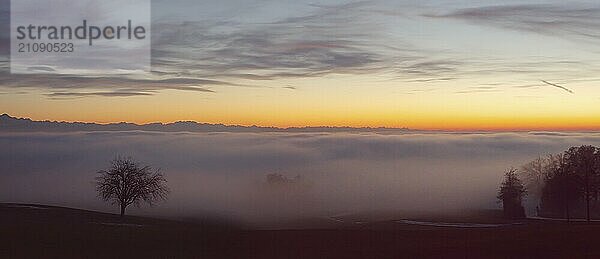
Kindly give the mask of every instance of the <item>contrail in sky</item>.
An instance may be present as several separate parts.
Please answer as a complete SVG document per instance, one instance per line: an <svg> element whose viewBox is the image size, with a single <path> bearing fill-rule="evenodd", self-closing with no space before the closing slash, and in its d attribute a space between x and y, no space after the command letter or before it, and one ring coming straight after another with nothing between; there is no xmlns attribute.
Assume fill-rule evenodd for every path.
<svg viewBox="0 0 600 259"><path fill-rule="evenodd" d="M544 80L541 80L541 82L545 83L545 84L559 88L568 92L572 94L573 94L575 93L571 90L563 86L548 82Z"/></svg>

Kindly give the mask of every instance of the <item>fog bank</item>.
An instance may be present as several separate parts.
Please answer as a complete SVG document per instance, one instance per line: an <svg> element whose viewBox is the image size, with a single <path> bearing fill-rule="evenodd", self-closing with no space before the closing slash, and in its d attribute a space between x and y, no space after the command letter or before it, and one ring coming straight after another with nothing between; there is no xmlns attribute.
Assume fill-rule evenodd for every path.
<svg viewBox="0 0 600 259"><path fill-rule="evenodd" d="M539 155L560 152L571 146L585 144L600 145L600 133L529 133L445 134L440 133L387 135L371 134L320 133L169 133L137 132L47 133L0 133L0 201L45 203L116 212L116 209L97 200L93 184L95 172L107 167L111 159L118 155L132 156L137 160L163 170L171 190L169 200L153 208L130 209L133 214L173 217L193 217L208 215L250 222L277 220L300 217L323 217L336 214L391 210L408 210L431 211L491 208L499 207L494 198L504 170L512 166L519 166ZM273 187L266 183L266 174L279 173L288 177L301 176L300 183Z"/></svg>

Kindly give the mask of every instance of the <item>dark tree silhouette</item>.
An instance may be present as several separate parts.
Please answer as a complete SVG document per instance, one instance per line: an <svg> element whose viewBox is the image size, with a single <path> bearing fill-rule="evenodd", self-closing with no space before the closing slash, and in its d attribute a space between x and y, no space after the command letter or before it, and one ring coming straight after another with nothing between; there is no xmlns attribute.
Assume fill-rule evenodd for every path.
<svg viewBox="0 0 600 259"><path fill-rule="evenodd" d="M505 216L511 218L524 218L525 216L524 208L522 205L522 201L526 194L526 191L523 185L517 175L517 169L511 168L505 172L504 179L502 183L497 197L502 204Z"/></svg>
<svg viewBox="0 0 600 259"><path fill-rule="evenodd" d="M567 170L566 161L563 155L555 164L550 171L545 181L545 184L543 188L542 199L542 206L544 210L557 211L562 210L568 222L571 218L571 210L579 199L581 195L577 177L572 171Z"/></svg>
<svg viewBox="0 0 600 259"><path fill-rule="evenodd" d="M139 207L142 203L146 203L152 206L156 201L166 200L169 190L166 185L166 180L159 170L154 170L148 166L142 166L135 162L130 158L115 158L111 163L111 167L107 170L98 171L99 176L96 177L96 188L101 199L115 205L120 205L120 215L123 216L127 207L132 204Z"/></svg>
<svg viewBox="0 0 600 259"><path fill-rule="evenodd" d="M566 151L560 154L543 158L539 158L527 164L521 168L521 173L528 189L534 198L538 198L541 202L541 212L548 216L556 216L561 212L569 220L573 214L577 217L585 217L589 222L593 215L598 216L598 203L600 199L600 149L596 147L587 145L576 147L572 147Z"/></svg>
<svg viewBox="0 0 600 259"><path fill-rule="evenodd" d="M579 147L573 147L565 152L565 169L571 174L575 176L578 182L578 186L585 202L586 217L587 221L590 221L590 202L595 189L597 188L598 170L598 149L593 146L584 145Z"/></svg>

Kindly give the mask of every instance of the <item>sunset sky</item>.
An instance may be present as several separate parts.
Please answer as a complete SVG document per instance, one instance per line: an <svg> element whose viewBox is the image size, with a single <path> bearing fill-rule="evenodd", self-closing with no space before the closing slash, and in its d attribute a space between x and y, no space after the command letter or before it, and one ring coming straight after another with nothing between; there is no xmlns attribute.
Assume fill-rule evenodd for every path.
<svg viewBox="0 0 600 259"><path fill-rule="evenodd" d="M9 57L8 0L0 0L0 112L31 119L101 122L167 122L186 120L214 123L271 126L340 126L405 127L418 129L474 130L600 130L600 29L600 3L596 1L581 2L549 1L491 1L477 0L407 1L385 0L359 1L292 1L270 0L217 1L165 0L152 2L152 74L140 77L107 75L101 77L54 75L10 75Z"/></svg>

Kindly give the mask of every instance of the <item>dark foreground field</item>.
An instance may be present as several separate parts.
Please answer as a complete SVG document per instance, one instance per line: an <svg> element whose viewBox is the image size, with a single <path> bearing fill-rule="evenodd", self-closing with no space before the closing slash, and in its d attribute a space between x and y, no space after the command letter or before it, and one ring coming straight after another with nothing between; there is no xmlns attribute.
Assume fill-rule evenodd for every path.
<svg viewBox="0 0 600 259"><path fill-rule="evenodd" d="M250 230L220 223L188 223L128 216L124 221L115 215L88 211L38 205L0 204L0 258L424 258L600 258L600 224L526 221L521 224L494 226L488 225L464 227L450 226L427 226L413 225L396 221L386 221L347 225L331 228L288 230Z"/></svg>

